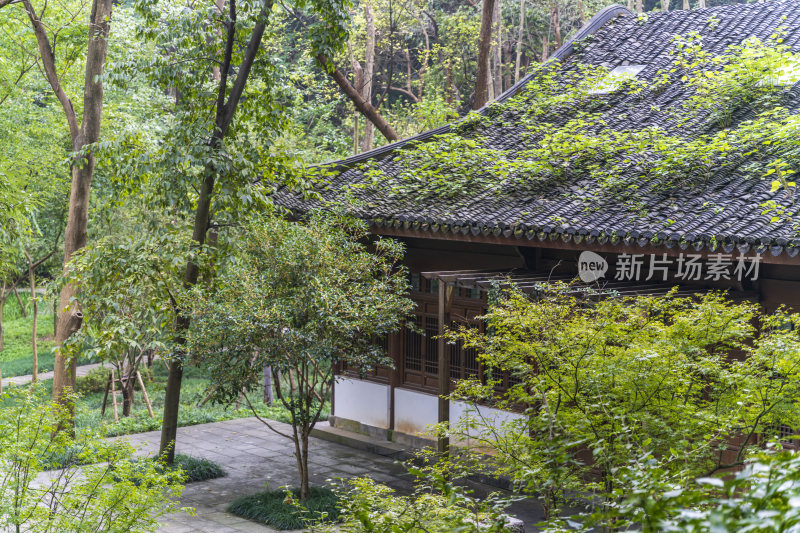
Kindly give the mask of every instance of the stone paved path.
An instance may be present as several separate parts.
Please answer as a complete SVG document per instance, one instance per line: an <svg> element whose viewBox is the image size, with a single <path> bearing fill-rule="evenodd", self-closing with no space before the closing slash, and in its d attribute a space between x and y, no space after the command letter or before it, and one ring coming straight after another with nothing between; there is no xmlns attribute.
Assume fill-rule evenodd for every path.
<svg viewBox="0 0 800 533"><path fill-rule="evenodd" d="M227 473L227 477L186 485L180 505L196 508L196 516L181 514L165 518L160 531L164 533L238 533L270 533L272 529L228 514L225 510L231 501L238 497L266 489L274 490L286 485L297 485L297 474L292 442L273 433L255 418L250 418L179 428L176 451L212 460L223 466ZM330 478L366 475L373 479L405 492L411 488L411 480L403 467L391 458L353 449L346 446L312 437L310 451L311 483L320 485ZM158 450L160 432L150 432L125 437L133 444L142 448L141 453L153 454ZM513 511L529 524L539 519L531 508L523 507ZM282 429L288 431L290 426L276 423Z"/></svg>
<svg viewBox="0 0 800 533"><path fill-rule="evenodd" d="M31 382L32 378L32 375L22 375L24 376L19 376L4 378L2 380L2 386L6 387L10 385L23 385ZM78 366L76 370L78 377L82 377L95 368L102 366L101 362L96 364L93 364ZM53 371L45 372L39 373L39 380L49 380L53 379Z"/></svg>

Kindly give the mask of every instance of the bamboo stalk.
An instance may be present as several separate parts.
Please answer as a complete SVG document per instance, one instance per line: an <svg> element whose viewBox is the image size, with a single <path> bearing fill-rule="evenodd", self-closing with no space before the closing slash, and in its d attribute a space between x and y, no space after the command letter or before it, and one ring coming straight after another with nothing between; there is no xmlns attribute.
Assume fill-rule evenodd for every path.
<svg viewBox="0 0 800 533"><path fill-rule="evenodd" d="M114 373L113 368L111 372L112 380L111 384L112 388L112 402L115 422L119 422L118 409L117 399L116 394L117 393L116 388L116 380L114 377Z"/></svg>

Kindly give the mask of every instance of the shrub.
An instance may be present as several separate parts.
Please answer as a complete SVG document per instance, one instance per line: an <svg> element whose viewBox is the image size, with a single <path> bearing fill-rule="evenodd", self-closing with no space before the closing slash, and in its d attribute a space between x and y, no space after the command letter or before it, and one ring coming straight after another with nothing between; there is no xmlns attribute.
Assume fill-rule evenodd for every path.
<svg viewBox="0 0 800 533"><path fill-rule="evenodd" d="M322 518L327 521L334 522L338 520L340 515L338 497L331 489L310 486L308 498L302 502L295 502L299 497L299 489L292 490L288 493L282 490L263 492L239 498L228 507L228 512L247 519L259 522L280 530L303 529L309 524Z"/></svg>
<svg viewBox="0 0 800 533"><path fill-rule="evenodd" d="M191 456L183 454L175 454L173 468L179 468L185 473L185 482L188 483L224 477L226 474L223 468L218 464L210 460ZM152 459L157 460L158 456Z"/></svg>
<svg viewBox="0 0 800 533"><path fill-rule="evenodd" d="M106 367L99 367L89 371L85 376L78 377L76 383L76 392L84 396L90 394L104 391L108 380L110 369Z"/></svg>
<svg viewBox="0 0 800 533"><path fill-rule="evenodd" d="M155 462L148 460L134 465L132 447L124 441L105 442L93 429L79 429L74 432L59 430L67 425L71 415L71 409L45 401L38 386L27 389L13 390L0 398L0 531L35 531L39 533L80 533L90 531L98 533L125 531L150 532L159 528L158 518L177 511L177 500L181 494L181 471L162 471ZM65 469L61 476L39 476L41 472L56 462L60 458L70 458L61 462ZM96 463L88 466L78 466L82 462Z"/></svg>

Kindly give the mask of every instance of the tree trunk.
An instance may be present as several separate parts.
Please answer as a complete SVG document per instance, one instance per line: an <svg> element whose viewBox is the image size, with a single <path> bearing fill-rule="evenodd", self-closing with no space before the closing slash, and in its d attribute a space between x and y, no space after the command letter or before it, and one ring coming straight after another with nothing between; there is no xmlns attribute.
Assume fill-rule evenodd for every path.
<svg viewBox="0 0 800 533"><path fill-rule="evenodd" d="M643 13L643 0L636 0L636 13L640 15Z"/></svg>
<svg viewBox="0 0 800 533"><path fill-rule="evenodd" d="M121 390L123 398L123 405L122 414L125 418L131 416L131 411L134 400L134 394L135 376L128 373L127 377L121 387Z"/></svg>
<svg viewBox="0 0 800 533"><path fill-rule="evenodd" d="M372 6L368 0L364 5L364 11L366 23L366 40L365 63L363 74L363 83L361 89L362 98L367 102L372 103L372 94L374 74L376 37L375 23L373 13ZM365 121L364 130L364 134L361 141L361 152L372 150L374 135L374 124L369 121Z"/></svg>
<svg viewBox="0 0 800 533"><path fill-rule="evenodd" d="M31 294L32 308L32 335L31 339L32 355L32 377L31 382L35 384L38 380L38 344L37 340L38 328L38 299L36 293L36 286L33 260L27 250L23 250L28 266L29 282Z"/></svg>
<svg viewBox="0 0 800 533"><path fill-rule="evenodd" d="M357 110L375 126L387 140L392 141L398 140L397 134L389 123L381 116L376 108L369 102L365 101L358 90L348 81L346 76L334 66L327 56L319 54L316 59L320 65L332 78L353 103Z"/></svg>
<svg viewBox="0 0 800 533"><path fill-rule="evenodd" d="M561 47L563 43L562 38L560 20L559 5L558 0L555 0L552 5L551 16L555 39L557 48Z"/></svg>
<svg viewBox="0 0 800 533"><path fill-rule="evenodd" d="M4 309L8 296L6 292L7 286L6 282L7 281L3 280L2 291L0 291L0 354L4 349L4 334L3 325Z"/></svg>
<svg viewBox="0 0 800 533"><path fill-rule="evenodd" d="M662 11L666 12L669 11L670 0L661 0L661 5Z"/></svg>
<svg viewBox="0 0 800 533"><path fill-rule="evenodd" d="M514 83L518 82L520 78L520 73L522 54L522 44L525 20L526 4L525 0L520 0L519 23L517 39L516 45Z"/></svg>
<svg viewBox="0 0 800 533"><path fill-rule="evenodd" d="M17 302L20 308L23 318L27 318L28 314L27 315L27 310L25 305L21 299L18 290L16 286L16 281L12 288L12 290L15 296Z"/></svg>
<svg viewBox="0 0 800 533"><path fill-rule="evenodd" d="M41 68L55 96L61 105L69 128L73 151L77 152L99 140L102 117L104 93L102 79L107 51L113 0L93 0L90 19L83 92L83 113L80 127L73 104L62 87L56 67L54 51L50 43L46 28L29 0L22 0L37 41ZM85 246L87 236L89 196L95 163L94 155L90 152L80 159L73 162L72 177L67 224L64 241L64 265L68 262L74 252ZM79 304L71 301L77 296L77 288L71 285L65 285L61 292L56 342L60 347L69 336L79 329L82 319ZM60 400L67 387L75 388L75 361L71 361L68 368L63 352L59 348L56 352L53 385L53 399Z"/></svg>
<svg viewBox="0 0 800 533"><path fill-rule="evenodd" d="M309 493L309 480L308 457L308 434L306 429L304 427L301 437L301 485L300 489L301 493L301 500L307 500Z"/></svg>
<svg viewBox="0 0 800 533"><path fill-rule="evenodd" d="M496 0L493 11L493 27L492 54L493 59L492 64L492 71L493 93L491 100L495 99L503 92L502 71L502 44L503 39L502 16L502 1Z"/></svg>
<svg viewBox="0 0 800 533"><path fill-rule="evenodd" d="M214 129L208 142L208 147L213 151L218 150L229 129L248 80L256 56L260 50L268 16L273 6L273 0L264 0L258 18L246 47L233 84L229 89L227 81L236 39L235 4L230 2L231 15L225 45L225 57L218 86L218 91ZM176 357L170 363L164 402L164 410L159 454L165 457L167 464L173 464L177 431L183 363L180 357ZM205 168L205 175L198 197L192 238L199 247L204 244L211 219L211 209L216 175L213 166ZM175 323L175 342L179 349L186 346L186 337L190 324L190 317L179 310ZM196 285L199 275L199 266L188 261L184 274L184 286L189 287Z"/></svg>
<svg viewBox="0 0 800 533"><path fill-rule="evenodd" d="M495 0L482 0L481 25L478 46L478 60L476 81L475 96L472 108L475 110L482 108L488 102L489 96L490 58L492 34L492 26Z"/></svg>
<svg viewBox="0 0 800 533"><path fill-rule="evenodd" d="M584 1L582 0L577 0L580 21L582 25L586 24L587 20L586 18Z"/></svg>
<svg viewBox="0 0 800 533"><path fill-rule="evenodd" d="M698 8L703 9L707 7L706 4L706 0L698 0Z"/></svg>
<svg viewBox="0 0 800 533"><path fill-rule="evenodd" d="M685 10L689 10L691 9L690 5L689 0L683 0L682 9Z"/></svg>
<svg viewBox="0 0 800 533"><path fill-rule="evenodd" d="M268 365L264 365L263 370L263 379L264 393L263 402L267 405L271 407L274 400L273 396L272 381L272 368Z"/></svg>

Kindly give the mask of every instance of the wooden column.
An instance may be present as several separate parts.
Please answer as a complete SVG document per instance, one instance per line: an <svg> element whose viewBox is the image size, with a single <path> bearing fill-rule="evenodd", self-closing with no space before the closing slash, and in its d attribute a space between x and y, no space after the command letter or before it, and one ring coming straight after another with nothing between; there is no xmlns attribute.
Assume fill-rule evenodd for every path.
<svg viewBox="0 0 800 533"><path fill-rule="evenodd" d="M402 384L402 373L405 367L405 358L402 350L401 335L400 331L389 335L389 354L393 359L395 367L392 372L390 380L390 412L389 427L390 433L394 431L395 427L395 389ZM390 434L390 441L392 439Z"/></svg>
<svg viewBox="0 0 800 533"><path fill-rule="evenodd" d="M438 423L449 423L449 400L445 398L450 394L450 368L446 342L444 338L445 324L449 322L448 293L452 293L452 288L448 286L442 279L439 279L438 286L438 379ZM449 452L449 438L445 437L439 437L437 445L437 449L440 454L444 455Z"/></svg>

